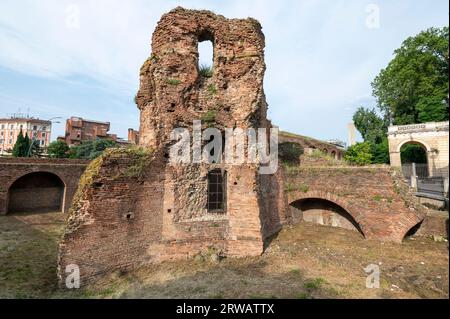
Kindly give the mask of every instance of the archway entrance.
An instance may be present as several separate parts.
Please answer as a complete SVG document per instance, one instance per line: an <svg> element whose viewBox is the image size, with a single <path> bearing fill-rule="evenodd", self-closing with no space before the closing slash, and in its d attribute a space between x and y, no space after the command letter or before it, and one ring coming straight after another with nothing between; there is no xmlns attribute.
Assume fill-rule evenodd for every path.
<svg viewBox="0 0 450 319"><path fill-rule="evenodd" d="M403 173L406 178L410 178L413 174L414 175L420 178L425 178L429 177L429 171L427 155L427 150L425 146L418 142L411 141L406 143L402 145L400 149L402 169Z"/></svg>
<svg viewBox="0 0 450 319"><path fill-rule="evenodd" d="M62 211L65 186L62 180L54 174L43 172L38 172L25 175L15 181L8 190L8 204L7 213L49 212L58 212Z"/></svg>
<svg viewBox="0 0 450 319"><path fill-rule="evenodd" d="M358 224L350 214L343 208L335 203L324 199L314 198L308 198L300 200L294 202L290 205L292 209L294 219L298 221L302 221L314 223L326 226L337 227L357 231L364 236L364 234Z"/></svg>

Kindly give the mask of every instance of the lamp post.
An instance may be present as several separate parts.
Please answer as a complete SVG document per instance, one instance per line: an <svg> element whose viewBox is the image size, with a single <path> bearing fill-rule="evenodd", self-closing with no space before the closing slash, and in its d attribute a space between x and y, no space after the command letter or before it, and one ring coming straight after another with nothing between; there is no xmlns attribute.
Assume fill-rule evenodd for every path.
<svg viewBox="0 0 450 319"><path fill-rule="evenodd" d="M30 157L32 148L35 142L36 142L36 138L37 137L33 136L31 141L30 144L29 149L27 155L27 157ZM54 121L52 120L58 119L62 119L62 117L54 117L46 121L49 122L52 124L55 123L62 123L58 121Z"/></svg>

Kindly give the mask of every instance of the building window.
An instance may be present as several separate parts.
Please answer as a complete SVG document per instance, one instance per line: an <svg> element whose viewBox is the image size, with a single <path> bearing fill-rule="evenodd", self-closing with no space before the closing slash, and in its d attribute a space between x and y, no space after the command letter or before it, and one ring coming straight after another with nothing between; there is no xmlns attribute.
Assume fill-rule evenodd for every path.
<svg viewBox="0 0 450 319"><path fill-rule="evenodd" d="M47 133L43 133L41 134L43 139L44 137L45 139L46 134Z"/></svg>
<svg viewBox="0 0 450 319"><path fill-rule="evenodd" d="M218 169L211 171L208 175L208 202L207 204L208 212L217 213L224 213L226 208L225 207L225 200L226 178L226 172Z"/></svg>
<svg viewBox="0 0 450 319"><path fill-rule="evenodd" d="M33 130L37 131L35 130L37 130L37 126L33 126Z"/></svg>
<svg viewBox="0 0 450 319"><path fill-rule="evenodd" d="M43 132L44 131L48 130L47 129L46 126L42 127Z"/></svg>

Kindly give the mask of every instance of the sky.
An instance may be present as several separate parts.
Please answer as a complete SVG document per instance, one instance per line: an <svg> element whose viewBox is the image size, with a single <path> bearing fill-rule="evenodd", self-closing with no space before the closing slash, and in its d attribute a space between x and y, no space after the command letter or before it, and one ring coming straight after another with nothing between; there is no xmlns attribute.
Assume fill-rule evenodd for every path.
<svg viewBox="0 0 450 319"><path fill-rule="evenodd" d="M265 57L267 66L264 87L269 108L269 117L280 129L325 140L336 139L348 141L347 124L351 122L352 115L359 106L373 107L377 104L371 93L371 82L393 57L393 52L408 37L428 28L448 25L449 6L447 0L399 0L393 1L337 0L248 0L190 0L183 1L151 0L0 0L0 118L20 111L42 119L63 118L54 120L52 139L64 134L65 119L74 116L111 122L111 132L126 138L128 128L139 128L139 113L133 100L139 85L139 68L151 53L151 36L162 14L178 6L193 9L207 9L230 18L256 18L261 22L266 39ZM211 60L211 48L200 46L200 64Z"/></svg>

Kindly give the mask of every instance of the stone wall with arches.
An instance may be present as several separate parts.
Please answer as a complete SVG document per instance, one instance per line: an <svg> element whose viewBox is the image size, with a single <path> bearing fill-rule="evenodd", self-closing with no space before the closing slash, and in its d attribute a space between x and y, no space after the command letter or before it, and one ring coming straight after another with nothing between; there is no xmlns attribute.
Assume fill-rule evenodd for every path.
<svg viewBox="0 0 450 319"><path fill-rule="evenodd" d="M285 195L290 208L288 212L288 220L293 223L298 222L299 207L295 203L304 200L324 200L339 206L345 213L341 214L361 232L366 239L401 242L410 229L419 224L425 217L425 212L415 199L408 186L402 179L399 172L384 166L358 167L344 166L340 167L333 166L329 167L302 167L285 169L284 175Z"/></svg>
<svg viewBox="0 0 450 319"><path fill-rule="evenodd" d="M11 187L18 181L23 180L22 187L26 187L26 177L35 174L41 173L42 175L53 176L62 183L64 190L63 190L61 210L67 213L78 185L80 177L83 173L87 166L88 161L78 160L39 159L13 158L0 158L0 215L4 215L8 213L9 200ZM50 196L52 192L44 192L46 196ZM29 201L33 200L30 196L26 195ZM41 176L44 182L47 177ZM32 202L28 206L33 207Z"/></svg>
<svg viewBox="0 0 450 319"><path fill-rule="evenodd" d="M391 167L401 167L402 165L401 153L402 147L408 144L416 144L422 146L426 152L427 158L427 162L430 176L434 175L438 172L446 169L448 173L449 155L449 121L445 122L434 122L400 126L391 126L388 131L389 147Z"/></svg>

